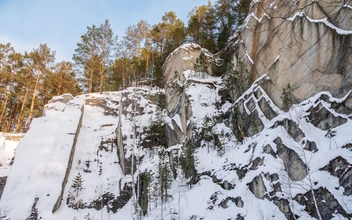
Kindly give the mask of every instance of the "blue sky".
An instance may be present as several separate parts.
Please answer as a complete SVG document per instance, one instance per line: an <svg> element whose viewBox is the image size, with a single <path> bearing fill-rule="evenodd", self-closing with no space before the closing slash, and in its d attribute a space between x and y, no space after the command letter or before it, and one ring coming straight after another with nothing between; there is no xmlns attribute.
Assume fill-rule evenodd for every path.
<svg viewBox="0 0 352 220"><path fill-rule="evenodd" d="M188 19L187 15L194 7L207 4L208 0L107 0L0 0L0 43L6 43L10 42L17 52L29 51L38 47L40 43L46 43L52 50L56 51L56 55L57 61L70 60L78 42L80 41L80 36L84 34L87 26L99 25L108 19L114 32L121 39L128 25L132 25L137 23L141 20L146 20L152 25L160 22L164 13L172 10L186 23Z"/></svg>

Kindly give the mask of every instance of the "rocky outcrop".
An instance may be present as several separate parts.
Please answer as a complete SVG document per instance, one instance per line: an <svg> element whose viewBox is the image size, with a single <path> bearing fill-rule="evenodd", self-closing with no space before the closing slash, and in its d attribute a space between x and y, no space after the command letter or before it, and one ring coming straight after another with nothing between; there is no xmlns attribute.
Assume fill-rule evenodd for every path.
<svg viewBox="0 0 352 220"><path fill-rule="evenodd" d="M310 109L310 114L308 117L311 123L315 125L317 127L323 130L327 130L330 128L334 128L347 122L347 119L343 118L340 116L335 116L328 110L324 107L318 105L316 108L312 109Z"/></svg>
<svg viewBox="0 0 352 220"><path fill-rule="evenodd" d="M100 197L89 204L83 204L79 207L76 208L82 208L80 209L86 208L93 208L97 210L100 210L106 207L107 211L115 213L124 206L125 206L128 201L129 201L132 195L132 189L130 185L125 185L121 191L119 196L115 196L115 195L109 192L106 193L100 196ZM71 207L74 208L76 207Z"/></svg>
<svg viewBox="0 0 352 220"><path fill-rule="evenodd" d="M6 183L7 177L0 177L0 201L1 199L1 198L3 191L4 188Z"/></svg>
<svg viewBox="0 0 352 220"><path fill-rule="evenodd" d="M60 207L61 203L63 199L64 191L67 184L68 178L70 174L72 168L72 164L75 153L76 146L78 137L79 137L81 126L82 128L82 121L84 113L84 106L82 106L81 111L81 115L78 124L77 129L74 135L73 143L71 149L69 158L65 174L64 179L63 179L61 188L60 195L57 200L52 210L52 213L56 212Z"/></svg>
<svg viewBox="0 0 352 220"><path fill-rule="evenodd" d="M276 149L277 147L277 151L276 153L282 160L286 170L291 180L295 181L299 181L304 179L307 176L308 172L307 166L298 155L295 151L289 148L283 144L281 139L279 138L278 138L273 141L277 144Z"/></svg>
<svg viewBox="0 0 352 220"><path fill-rule="evenodd" d="M237 198L229 197L225 198L227 199L222 200L219 204L219 206L225 209L228 208L228 202L231 201L234 203L235 203L236 206L242 208L244 206L244 202L242 201L241 197L235 197Z"/></svg>
<svg viewBox="0 0 352 220"><path fill-rule="evenodd" d="M278 125L283 126L283 127L291 136L296 142L300 142L305 136L305 135L294 121L289 119L285 119L281 121L277 121L275 124L276 127Z"/></svg>
<svg viewBox="0 0 352 220"><path fill-rule="evenodd" d="M256 196L256 198L260 199L264 199L264 197L267 191L263 181L263 179L261 175L259 175L255 177L248 185L249 190Z"/></svg>
<svg viewBox="0 0 352 220"><path fill-rule="evenodd" d="M235 60L249 70L252 81L264 74L268 75L271 80L265 82L262 86L277 105L282 106L281 92L289 83L294 90L294 96L299 100L305 99L321 91L330 91L336 96L342 97L352 88L352 76L351 72L352 66L352 24L348 18L352 17L350 1L311 1L301 0L297 2L271 1L254 1L250 9L249 15L237 34L231 39L230 48L235 48L234 52Z"/></svg>
<svg viewBox="0 0 352 220"><path fill-rule="evenodd" d="M329 164L322 168L320 169L326 171L327 171L332 175L338 178L339 179L339 183L344 189L344 195L352 196L352 165L347 162L343 157L339 156L329 162Z"/></svg>
<svg viewBox="0 0 352 220"><path fill-rule="evenodd" d="M176 73L180 74L184 72L183 71L187 70L194 69L194 65L196 60L200 55L202 52L205 53L208 58L208 60L212 59L212 55L206 49L202 48L197 44L191 43L193 44L185 44L178 48L167 57L165 62L163 65L163 69L164 75L163 79L166 84L170 82L170 79L175 76L173 75ZM185 79L182 75L180 80L184 81Z"/></svg>
<svg viewBox="0 0 352 220"><path fill-rule="evenodd" d="M333 217L333 213L335 214L337 213L347 218L351 218L352 216L351 214L347 214L346 212L339 203L331 192L330 192L325 188L320 187L320 188L314 190L314 194L320 214L323 220L324 219L330 219ZM312 216L315 218L318 218L316 207L314 204L313 196L311 191L309 191L305 194L298 194L295 198L296 201L300 204L305 206L305 211L306 211Z"/></svg>

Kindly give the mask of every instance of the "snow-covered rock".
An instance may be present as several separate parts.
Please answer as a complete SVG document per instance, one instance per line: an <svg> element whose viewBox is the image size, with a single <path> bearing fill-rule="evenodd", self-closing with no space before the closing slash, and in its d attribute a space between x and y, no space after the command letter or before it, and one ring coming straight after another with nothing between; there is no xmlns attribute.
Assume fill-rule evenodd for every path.
<svg viewBox="0 0 352 220"><path fill-rule="evenodd" d="M18 143L23 136L23 134L1 133L0 131L0 201L6 182L8 173L9 173L14 157L16 147Z"/></svg>
<svg viewBox="0 0 352 220"><path fill-rule="evenodd" d="M245 91L236 93L238 97L232 97L231 103L220 95L224 85L223 78L194 71L194 62L201 52L205 53L210 62L215 57L195 44L184 44L168 57L164 67L165 89L145 87L136 87L117 92L106 92L102 94L90 94L73 97L68 94L53 98L45 108L44 116L33 121L30 130L18 145L14 161L0 203L0 219L22 220L27 219L166 219L318 219L352 219L352 139L351 135L352 127L351 54L351 2L337 3L314 1L292 1L253 1L250 14L241 28L241 33L230 39L228 47L235 57L235 67L249 70L251 83ZM285 111L281 110L281 91L289 82L294 89L294 95L301 101ZM166 194L160 195L161 169L165 160L172 173ZM161 131L155 131L159 136L150 138L152 121L160 120ZM79 176L83 178L82 191L75 191L71 184ZM165 96L165 110L160 110L160 98ZM185 162L186 153L191 159Z"/></svg>
<svg viewBox="0 0 352 220"><path fill-rule="evenodd" d="M252 2L249 15L242 26L229 42L230 53L235 56L236 63L241 63L244 69L249 69L252 81L265 74L269 76L271 80L262 85L265 90L276 104L281 107L282 103L280 97L282 89L286 87L288 83L295 89L294 94L297 99L301 101L321 91L329 91L338 98L343 96L352 88L352 49L351 45L352 33L352 18L351 1L310 1L302 0L289 2L285 1L263 0Z"/></svg>

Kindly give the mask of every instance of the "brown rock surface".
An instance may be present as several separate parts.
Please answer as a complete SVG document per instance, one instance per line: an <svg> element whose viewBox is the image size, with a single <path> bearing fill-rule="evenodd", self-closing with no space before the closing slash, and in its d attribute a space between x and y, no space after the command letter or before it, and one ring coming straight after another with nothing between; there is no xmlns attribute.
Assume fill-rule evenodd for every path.
<svg viewBox="0 0 352 220"><path fill-rule="evenodd" d="M231 40L236 49L234 55L237 61L241 61L250 72L252 81L265 74L272 79L262 85L274 102L280 106L282 105L280 96L283 89L289 82L294 89L294 95L299 101L325 90L329 91L334 95L342 98L352 87L352 1L338 1L334 0L324 1L313 1L301 0L295 5L290 1L276 1L265 0L252 4L248 18L236 36Z"/></svg>

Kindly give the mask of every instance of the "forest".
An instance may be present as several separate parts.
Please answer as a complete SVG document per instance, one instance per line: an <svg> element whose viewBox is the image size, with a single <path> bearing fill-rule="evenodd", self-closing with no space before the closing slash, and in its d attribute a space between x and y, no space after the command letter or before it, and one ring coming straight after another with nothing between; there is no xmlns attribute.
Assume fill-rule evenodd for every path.
<svg viewBox="0 0 352 220"><path fill-rule="evenodd" d="M122 90L129 86L146 85L163 87L163 73L162 66L168 55L182 44L189 42L197 43L202 47L207 49L212 53L217 53L225 47L228 40L235 32L237 28L243 23L248 13L250 0L217 0L214 4L210 1L205 5L196 7L189 12L187 25L172 11L166 12L159 23L151 25L145 20L141 20L137 24L131 25L125 30L125 35L121 37L115 36L107 19L98 26L94 25L87 27L86 33L82 35L70 62L66 61L56 62L55 53L47 44L43 43L29 52L19 53L12 47L10 42L0 42L0 132L26 132L29 128L32 119L42 115L44 105L54 96L69 93L73 95L98 92Z"/></svg>

